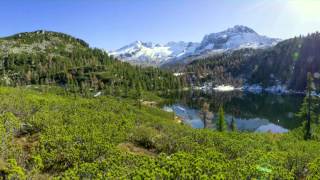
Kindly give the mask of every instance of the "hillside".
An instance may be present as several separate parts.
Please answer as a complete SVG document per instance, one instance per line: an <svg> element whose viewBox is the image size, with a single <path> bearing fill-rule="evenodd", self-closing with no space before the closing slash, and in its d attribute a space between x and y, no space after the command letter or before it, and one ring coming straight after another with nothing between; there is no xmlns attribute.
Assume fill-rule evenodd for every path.
<svg viewBox="0 0 320 180"><path fill-rule="evenodd" d="M100 49L92 48L84 41L62 33L46 31L39 31L22 33L0 39L0 70L3 75L0 80L2 85L16 86L33 84L56 85L64 86L66 90L86 94L90 91L102 91L108 94L128 94L128 90L141 86L142 90L153 91L168 89L178 89L181 84L180 80L169 73L155 68L144 68L132 66L127 63L120 62Z"/></svg>
<svg viewBox="0 0 320 180"><path fill-rule="evenodd" d="M164 112L158 109L144 106L139 110L131 100L120 100L110 96L89 99L55 95L51 93L38 92L22 88L2 88L0 90L0 97L1 121L0 132L2 139L0 162L0 175L12 178L25 179L26 177L34 179L48 179L54 177L65 179L107 179L122 178L127 179L142 178L177 179L175 178L188 179L200 178L211 179L215 178L224 179L294 179L319 179L320 162L319 155L319 129L314 128L314 140L304 141L299 129L286 134L271 134L241 133L233 132L225 133L209 130L197 130L173 121L172 114Z"/></svg>
<svg viewBox="0 0 320 180"><path fill-rule="evenodd" d="M244 49L233 52L229 52L212 56L198 60L193 61L185 66L183 65L172 67L173 70L185 73L190 83L201 85L212 82L214 86L225 84L230 84L239 87L246 85L258 84L264 87L280 85L292 90L301 91L305 90L308 72L312 73L315 82L318 87L320 80L320 55L318 49L320 49L320 33L315 33L304 37L298 37L284 41L273 47L266 49Z"/></svg>

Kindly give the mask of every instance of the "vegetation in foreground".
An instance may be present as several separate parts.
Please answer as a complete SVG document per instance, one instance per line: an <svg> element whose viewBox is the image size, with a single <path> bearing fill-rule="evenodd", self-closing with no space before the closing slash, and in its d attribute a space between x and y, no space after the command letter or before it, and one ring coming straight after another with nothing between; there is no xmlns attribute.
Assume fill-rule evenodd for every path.
<svg viewBox="0 0 320 180"><path fill-rule="evenodd" d="M1 87L0 92L0 133L2 138L0 150L0 176L12 179L46 179L50 178L75 179L99 179L130 178L141 179L145 178L186 179L200 178L205 179L217 178L222 179L306 179L320 179L320 131L319 127L313 127L312 139L308 141L303 140L303 128L284 134L264 134L232 132L218 132L210 130L196 130L173 121L172 114L144 105L139 109L136 101L107 96L90 99L58 95L52 93L38 92L24 88L9 88Z"/></svg>

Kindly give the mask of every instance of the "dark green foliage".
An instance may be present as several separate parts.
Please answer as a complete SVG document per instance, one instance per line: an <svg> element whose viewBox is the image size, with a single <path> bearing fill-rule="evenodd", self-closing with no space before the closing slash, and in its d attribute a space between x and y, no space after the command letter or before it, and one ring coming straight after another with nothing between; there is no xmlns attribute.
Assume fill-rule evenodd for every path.
<svg viewBox="0 0 320 180"><path fill-rule="evenodd" d="M217 125L217 130L221 132L227 131L226 130L227 128L225 120L223 107L221 106L219 109L218 114L218 118L217 123L216 127Z"/></svg>
<svg viewBox="0 0 320 180"><path fill-rule="evenodd" d="M210 56L203 59L197 60L194 61L185 66L179 67L174 67L175 71L186 72L186 80L195 85L202 84L206 82L212 82L214 85L229 84L236 86L241 86L244 84L259 84L265 87L281 84L286 85L288 89L299 91L304 91L307 84L307 72L309 72L316 78L314 82L318 87L320 84L320 33L317 32L304 37L302 36L283 41L271 48L254 50L252 49L244 49L233 52L228 52L221 54Z"/></svg>
<svg viewBox="0 0 320 180"><path fill-rule="evenodd" d="M195 60L189 64L185 66L177 67L173 67L173 71L179 71L186 72L186 79L191 83L195 85L199 85L207 82L211 82L215 85L227 84L231 84L235 86L241 86L246 77L245 75L249 75L252 70L243 64L247 64L249 60L248 58L256 52L256 50L248 49L242 49L242 50L220 54L218 54L202 59Z"/></svg>
<svg viewBox="0 0 320 180"><path fill-rule="evenodd" d="M304 130L305 128L305 132L304 139L306 140L310 140L312 136L311 131L311 101L312 97L311 99L312 83L312 77L310 73L308 73L307 94L307 113L305 126Z"/></svg>
<svg viewBox="0 0 320 180"><path fill-rule="evenodd" d="M307 73L310 72L312 76L320 72L320 54L318 50L320 46L320 33L316 32L318 33L311 34L305 37L298 37L284 41L279 44L273 48L267 51L256 55L252 58L256 58L258 66L256 70L252 75L252 82L262 82L266 85L275 84L277 80L289 87L287 88L303 91L307 86ZM315 83L319 85L319 79L315 79Z"/></svg>
<svg viewBox="0 0 320 180"><path fill-rule="evenodd" d="M231 124L230 122L230 127L231 131L237 131L237 126L235 121L233 117L232 116Z"/></svg>
<svg viewBox="0 0 320 180"><path fill-rule="evenodd" d="M136 99L139 109L141 109L142 97L141 99L142 95L141 85L139 82L136 86L136 96L135 94Z"/></svg>
<svg viewBox="0 0 320 180"><path fill-rule="evenodd" d="M306 140L310 140L312 137L312 131L311 127L312 123L314 123L318 124L319 112L319 107L320 109L319 102L319 97L313 96L312 93L315 89L312 76L309 72L307 78L307 87L306 89L307 93L304 99L304 101L297 116L304 121L304 125L303 123L304 129L304 139Z"/></svg>

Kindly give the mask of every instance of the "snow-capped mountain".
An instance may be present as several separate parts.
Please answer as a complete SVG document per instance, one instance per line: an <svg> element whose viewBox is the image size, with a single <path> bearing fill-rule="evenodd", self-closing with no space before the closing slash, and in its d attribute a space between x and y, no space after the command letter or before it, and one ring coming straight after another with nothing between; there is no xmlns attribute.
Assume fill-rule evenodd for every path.
<svg viewBox="0 0 320 180"><path fill-rule="evenodd" d="M120 59L131 63L136 64L151 66L158 66L170 60L171 59L182 58L192 54L199 45L198 43L194 43L190 42L189 43L181 41L182 42L170 42L164 45L160 44L156 44L151 42L147 42L136 41L115 51L110 52L110 54L115 56Z"/></svg>
<svg viewBox="0 0 320 180"><path fill-rule="evenodd" d="M269 38L265 36L260 35L250 28L243 26L238 25L218 33L213 33L205 36L200 43L188 42L170 42L166 44L158 44L150 42L144 43L146 42L137 41L133 43L123 47L115 51L111 51L110 54L122 60L135 64L150 66L158 66L169 63L174 62L182 61L186 58L191 57L195 57L205 55L211 53L217 53L244 48L264 48L274 46L281 40L273 38Z"/></svg>
<svg viewBox="0 0 320 180"><path fill-rule="evenodd" d="M195 50L201 53L205 51L218 50L231 50L245 48L263 48L272 46L276 45L279 41L279 39L271 38L264 36L262 36L257 33L253 30L252 29L245 26L240 26L238 25L218 33L213 33L205 36L202 41L200 45L200 46Z"/></svg>

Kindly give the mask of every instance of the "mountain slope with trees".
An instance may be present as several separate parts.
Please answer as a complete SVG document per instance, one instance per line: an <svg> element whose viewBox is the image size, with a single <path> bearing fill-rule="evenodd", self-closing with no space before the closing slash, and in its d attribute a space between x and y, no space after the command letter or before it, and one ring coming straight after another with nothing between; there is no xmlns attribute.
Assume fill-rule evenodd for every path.
<svg viewBox="0 0 320 180"><path fill-rule="evenodd" d="M212 82L214 85L229 84L236 86L240 86L244 84L259 84L264 87L268 87L276 85L284 85L289 89L300 91L305 90L307 83L307 73L310 72L314 78L315 83L318 87L320 80L320 33L314 33L304 37L303 36L297 37L281 42L275 46L268 49L261 50L247 49L215 55L202 59L194 61L185 66L178 66L171 68L178 72L184 72L191 83L196 84L203 84L206 82Z"/></svg>
<svg viewBox="0 0 320 180"><path fill-rule="evenodd" d="M0 72L2 73L1 84L6 85L17 86L34 84L49 85L57 85L64 86L66 90L86 94L89 90L102 91L108 94L127 94L129 89L134 89L138 86L141 86L142 90L153 91L172 89L179 89L182 83L179 79L175 77L170 73L154 68L143 68L136 66L132 66L127 63L121 62L115 59L100 49L92 48L84 41L65 34L41 30L33 32L23 33L0 39Z"/></svg>

